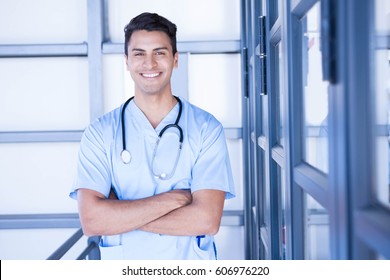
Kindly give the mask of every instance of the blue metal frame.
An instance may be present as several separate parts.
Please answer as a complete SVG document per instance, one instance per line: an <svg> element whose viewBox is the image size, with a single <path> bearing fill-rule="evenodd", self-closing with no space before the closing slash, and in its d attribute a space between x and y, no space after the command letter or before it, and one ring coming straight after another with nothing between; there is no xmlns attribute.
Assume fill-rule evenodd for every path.
<svg viewBox="0 0 390 280"><path fill-rule="evenodd" d="M390 211L379 204L375 199L376 177L376 169L381 167L376 166L376 155L375 151L377 132L375 113L375 72L374 67L376 46L370 42L376 42L375 25L374 1L349 0L340 5L340 14L344 11L345 19L341 35L346 35L340 38L339 52L341 57L347 66L340 67L340 74L344 79L344 86L347 90L344 106L349 109L345 111L346 124L348 133L346 140L348 167L348 196L350 224L351 229L349 237L349 257L355 259L366 259L375 258L377 254L390 259ZM353 51L349 50L353 46Z"/></svg>
<svg viewBox="0 0 390 280"><path fill-rule="evenodd" d="M279 124L277 121L280 109L277 101L280 87L279 82L279 71L277 71L279 64L278 58L279 54L276 50L276 46L282 40L281 35L281 26L283 18L279 14L280 5L279 0L267 1L267 18L266 22L267 42L267 90L268 124L268 128L265 134L267 140L267 147L265 151L266 167L266 187L269 193L269 217L270 237L271 259L283 259L282 253L281 242L282 238L281 234L282 230L281 219L281 191L279 183L278 170L279 163L284 161L280 156L285 153L280 151L273 154L273 149L278 147L277 131L279 128ZM279 161L276 162L273 156Z"/></svg>
<svg viewBox="0 0 390 280"><path fill-rule="evenodd" d="M40 57L63 56L87 56L88 50L87 51L88 46L85 42L80 44L36 44L28 45L30 44L20 45L0 45L0 58L25 57Z"/></svg>
<svg viewBox="0 0 390 280"><path fill-rule="evenodd" d="M250 104L249 99L249 73L248 48L250 44L248 42L248 36L250 28L250 23L247 21L251 18L248 15L250 9L250 5L247 0L241 0L241 49L241 53L242 61L241 59L242 75L242 105L243 137L243 169L244 198L245 212L244 210L245 234L244 238L245 246L245 259L252 259L252 210L250 206L251 197L250 192L252 184L251 177L251 151L250 127L249 123L251 118L250 117L249 108Z"/></svg>
<svg viewBox="0 0 390 280"><path fill-rule="evenodd" d="M53 228L77 228L81 227L79 219L79 215L76 213L62 213L58 214L14 214L0 215L0 230L5 229L30 229ZM244 226L244 214L242 210L225 210L221 222L221 226Z"/></svg>
<svg viewBox="0 0 390 280"><path fill-rule="evenodd" d="M285 106L286 114L285 129L286 133L284 150L285 154L286 190L286 230L285 234L286 242L286 259L304 259L304 210L303 191L294 180L294 167L299 164L302 153L302 147L299 140L299 136L302 135L301 130L301 125L299 121L299 117L302 111L302 101L301 97L298 93L301 86L299 76L301 63L301 59L297 58L295 51L301 49L298 41L294 40L294 35L300 27L298 22L294 21L290 11L294 1L286 1L282 15L284 18L282 25L282 38L284 38L285 53L287 66L284 72L286 84Z"/></svg>
<svg viewBox="0 0 390 280"><path fill-rule="evenodd" d="M102 76L102 55L101 46L104 38L103 27L105 25L104 20L103 0L88 0L87 4L88 6L88 53L89 75L89 90L90 120L92 121L104 113L104 102Z"/></svg>
<svg viewBox="0 0 390 280"><path fill-rule="evenodd" d="M4 215L0 215L0 229L28 229L51 228L77 228L81 227L78 214L77 213L71 214L22 214Z"/></svg>
<svg viewBox="0 0 390 280"><path fill-rule="evenodd" d="M305 259L305 212L306 210L304 200L305 193L309 195L329 211L329 176L319 171L315 168L304 162L304 151L302 147L303 123L303 82L305 78L301 73L306 66L306 58L302 56L302 42L301 35L304 22L300 21L318 0L300 0L295 1L289 1L284 15L286 19L285 30L285 37L287 38L288 76L288 92L286 101L289 121L287 122L289 138L287 136L287 156L288 174L287 183L291 185L289 189L290 193L289 201L290 205L290 229L288 229L289 247L290 258L297 259Z"/></svg>
<svg viewBox="0 0 390 280"><path fill-rule="evenodd" d="M239 53L241 49L241 42L238 40L222 40L220 41L177 41L177 48L180 53L207 54L214 53ZM122 43L103 42L102 50L103 54L123 54L124 52Z"/></svg>
<svg viewBox="0 0 390 280"><path fill-rule="evenodd" d="M80 142L83 132L84 131L77 130L75 131L30 131L0 132L0 143L23 143L44 142Z"/></svg>

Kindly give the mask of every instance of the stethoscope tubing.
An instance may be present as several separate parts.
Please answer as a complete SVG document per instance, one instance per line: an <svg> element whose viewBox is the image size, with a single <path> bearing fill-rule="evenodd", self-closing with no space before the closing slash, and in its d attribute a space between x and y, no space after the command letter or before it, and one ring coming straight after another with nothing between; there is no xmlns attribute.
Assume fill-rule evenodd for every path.
<svg viewBox="0 0 390 280"><path fill-rule="evenodd" d="M134 96L130 98L124 103L121 113L121 121L122 139L122 144L123 150L126 150L126 141L125 136L126 138L125 131L125 126L124 117L125 109L126 109L128 104L129 104L132 99L133 101Z"/></svg>
<svg viewBox="0 0 390 280"><path fill-rule="evenodd" d="M121 115L121 119L122 141L122 150L120 154L121 160L122 158L123 163L128 164L131 160L131 156L130 152L126 149L126 133L124 115L125 115L125 111L127 107L131 100L133 100L134 96L130 98L124 103L124 104L122 108ZM173 97L177 100L177 101L179 105L179 111L176 119L174 123L166 125L160 132L158 136L159 138L157 144L166 130L172 127L178 128L180 136L179 140L180 144L180 151L183 141L183 133L182 129L179 125L179 122L181 118L182 110L182 103L180 99L176 96Z"/></svg>

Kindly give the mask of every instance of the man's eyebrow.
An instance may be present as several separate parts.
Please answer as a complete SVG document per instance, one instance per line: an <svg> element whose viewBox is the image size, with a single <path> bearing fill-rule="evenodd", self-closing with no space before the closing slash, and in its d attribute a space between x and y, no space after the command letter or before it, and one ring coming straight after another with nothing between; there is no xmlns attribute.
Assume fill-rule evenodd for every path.
<svg viewBox="0 0 390 280"><path fill-rule="evenodd" d="M134 51L145 52L145 50L138 48L134 48L132 49L133 53Z"/></svg>
<svg viewBox="0 0 390 280"><path fill-rule="evenodd" d="M167 47L161 47L153 49L153 51L165 50L169 50L168 49Z"/></svg>
<svg viewBox="0 0 390 280"><path fill-rule="evenodd" d="M145 52L146 50L139 48L134 48L130 51L137 52ZM168 48L166 47L160 47L153 49L153 51L168 50Z"/></svg>

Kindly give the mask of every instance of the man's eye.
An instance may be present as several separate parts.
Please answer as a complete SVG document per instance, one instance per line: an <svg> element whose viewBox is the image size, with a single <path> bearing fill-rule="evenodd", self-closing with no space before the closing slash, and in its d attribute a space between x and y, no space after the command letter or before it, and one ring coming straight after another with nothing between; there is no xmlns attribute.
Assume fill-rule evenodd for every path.
<svg viewBox="0 0 390 280"><path fill-rule="evenodd" d="M156 52L156 55L164 55L166 53L162 52Z"/></svg>
<svg viewBox="0 0 390 280"><path fill-rule="evenodd" d="M134 56L143 56L143 53L135 53Z"/></svg>

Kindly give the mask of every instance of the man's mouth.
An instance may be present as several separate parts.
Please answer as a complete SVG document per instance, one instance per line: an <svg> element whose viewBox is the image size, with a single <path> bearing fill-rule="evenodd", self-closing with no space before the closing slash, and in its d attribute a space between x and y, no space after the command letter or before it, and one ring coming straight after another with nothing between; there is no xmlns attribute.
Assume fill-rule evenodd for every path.
<svg viewBox="0 0 390 280"><path fill-rule="evenodd" d="M142 76L146 78L152 78L156 77L160 75L160 72L156 73L141 73Z"/></svg>

